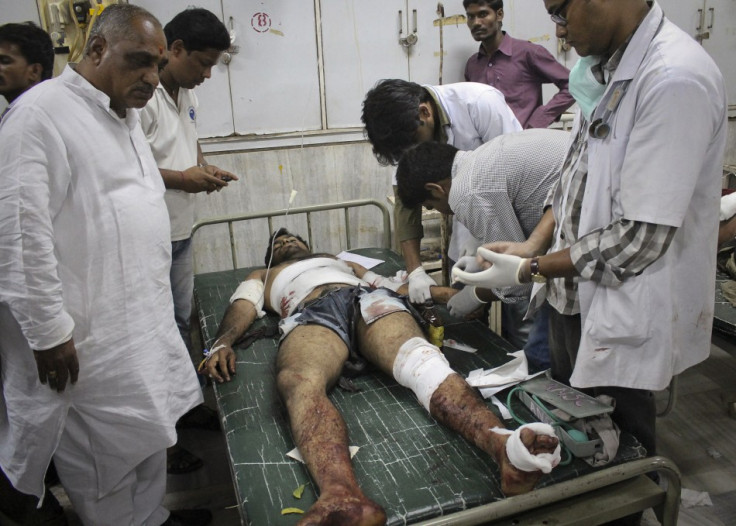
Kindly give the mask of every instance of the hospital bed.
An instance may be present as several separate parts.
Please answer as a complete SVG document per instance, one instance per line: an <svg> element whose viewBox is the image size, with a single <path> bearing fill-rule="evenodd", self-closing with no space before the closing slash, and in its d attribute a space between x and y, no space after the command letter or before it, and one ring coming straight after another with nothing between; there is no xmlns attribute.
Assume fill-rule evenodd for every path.
<svg viewBox="0 0 736 526"><path fill-rule="evenodd" d="M736 357L736 308L724 297L721 286L724 282L734 280L729 275L719 270L716 275L716 283L713 326L712 341L722 349Z"/></svg>
<svg viewBox="0 0 736 526"><path fill-rule="evenodd" d="M353 459L356 476L365 494L386 508L389 525L420 524L425 526L491 524L576 524L590 526L654 506L664 525L676 525L680 488L679 472L673 463L662 457L645 458L643 450L632 436L623 435L618 457L605 468L594 469L578 458L543 477L535 491L506 499L499 490L498 471L493 461L459 436L434 422L409 391L376 370L354 379L350 391L336 387L329 396L346 420L351 445L359 448ZM301 514L282 514L282 510L297 508L306 511L318 497L305 465L286 456L294 447L284 408L276 391L273 373L278 337L255 340L248 348L236 347L238 371L231 382L213 386L225 437L242 524L257 526L297 524ZM252 269L236 267L239 247L231 246L232 269L195 274L195 300L204 346L211 345L231 293ZM509 360L510 345L479 322L451 320L448 313L445 338L453 338L479 350L473 354L446 348L446 356L455 370L464 375L475 369L496 367ZM344 246L353 252L385 261L372 270L392 276L404 263L391 248L389 213L384 205L373 199L290 209L289 216L302 215L308 240L313 248L312 223L323 211L342 210L349 230L354 207L378 207L384 225L383 248L353 248L349 232ZM207 225L225 225L235 246L234 223L247 220L261 220L268 225L264 235L281 225L278 217L287 211L283 210L199 221L193 229L198 237ZM278 326L275 315L257 321L254 328ZM655 484L644 473L656 471L666 483L666 490ZM259 255L264 252L265 242L252 247ZM531 418L521 405L514 410ZM298 499L294 492L303 486L303 493ZM511 421L506 421L507 428L517 426Z"/></svg>

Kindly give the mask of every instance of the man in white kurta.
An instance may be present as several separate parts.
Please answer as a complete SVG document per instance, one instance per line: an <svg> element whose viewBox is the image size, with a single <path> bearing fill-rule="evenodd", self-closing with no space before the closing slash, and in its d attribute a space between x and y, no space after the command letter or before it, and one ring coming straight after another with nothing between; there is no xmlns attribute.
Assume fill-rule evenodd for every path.
<svg viewBox="0 0 736 526"><path fill-rule="evenodd" d="M20 98L0 125L0 163L4 168L0 189L0 349L4 408L0 406L0 465L18 490L41 497L44 473L52 457L73 506L85 524L162 524L169 514L161 505L165 490L165 449L176 441L175 421L202 398L191 363L175 324L169 282L170 240L163 183L139 125L138 112L127 108L144 106L158 81L158 64L165 54L165 39L159 23L145 9L121 4L107 9L98 19L81 63ZM128 30L104 32L112 26Z"/></svg>

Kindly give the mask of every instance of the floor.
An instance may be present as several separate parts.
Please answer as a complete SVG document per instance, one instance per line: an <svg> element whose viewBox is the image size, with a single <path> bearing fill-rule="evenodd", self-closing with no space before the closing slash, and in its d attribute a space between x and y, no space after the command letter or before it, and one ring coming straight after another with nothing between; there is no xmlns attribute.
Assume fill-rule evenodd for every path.
<svg viewBox="0 0 736 526"><path fill-rule="evenodd" d="M679 526L736 526L736 398L736 354L730 355L714 345L710 358L682 374L679 379L676 402L672 413L658 420L659 453L673 460L682 471L682 486L699 498L703 491L713 504L709 506L681 507ZM209 508L214 514L213 526L233 526L241 524L231 482L224 439L220 433L198 430L183 430L180 437L182 445L203 459L206 466L190 474L169 476L166 504L170 509L187 508ZM62 489L57 486L54 491L66 507L72 526L81 524L69 507ZM649 510L643 520L644 526L654 526L660 524ZM207 404L214 407L211 386L204 390ZM667 392L658 393L658 402L663 408L666 404Z"/></svg>

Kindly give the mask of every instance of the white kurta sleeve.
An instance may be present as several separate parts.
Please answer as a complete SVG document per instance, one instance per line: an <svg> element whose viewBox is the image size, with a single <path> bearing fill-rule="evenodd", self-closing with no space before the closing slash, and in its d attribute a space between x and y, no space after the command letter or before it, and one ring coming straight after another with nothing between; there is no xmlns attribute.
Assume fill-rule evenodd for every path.
<svg viewBox="0 0 736 526"><path fill-rule="evenodd" d="M70 172L63 143L42 112L33 108L25 107L4 120L0 129L0 164L3 168L3 182L0 186L0 301L7 303L20 326L31 348L39 350L49 349L70 339L75 324L64 308L55 252L55 241L51 218L58 210L66 196L70 181Z"/></svg>
<svg viewBox="0 0 736 526"><path fill-rule="evenodd" d="M506 103L504 98L501 92L497 90L487 90L482 93L469 108L470 115L479 134L483 143L487 142L499 135L506 133L521 131L522 127L510 108Z"/></svg>

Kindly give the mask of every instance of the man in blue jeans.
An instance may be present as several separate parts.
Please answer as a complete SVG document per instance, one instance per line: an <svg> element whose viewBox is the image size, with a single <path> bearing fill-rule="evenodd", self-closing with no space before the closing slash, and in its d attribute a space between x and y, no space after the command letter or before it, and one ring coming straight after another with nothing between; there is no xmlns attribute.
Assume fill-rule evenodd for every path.
<svg viewBox="0 0 736 526"><path fill-rule="evenodd" d="M160 82L153 97L141 112L141 124L166 187L165 197L171 225L172 261L170 276L176 322L183 339L191 353L190 328L193 291L193 277L191 231L194 220L194 193L219 191L238 177L206 162L199 145L196 127L198 101L193 89L211 76L212 67L216 65L223 51L230 46L229 33L220 20L211 12L198 7L180 12L164 28L168 45L168 61L160 72ZM201 467L202 461L181 447L169 451L168 472L172 474L185 473ZM215 415L204 406L199 406L180 420L178 426L217 428Z"/></svg>

